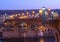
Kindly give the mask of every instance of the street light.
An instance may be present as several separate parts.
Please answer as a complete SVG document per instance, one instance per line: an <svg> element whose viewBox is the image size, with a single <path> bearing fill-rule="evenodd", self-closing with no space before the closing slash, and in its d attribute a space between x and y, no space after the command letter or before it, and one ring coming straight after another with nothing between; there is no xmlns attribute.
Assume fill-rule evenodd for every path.
<svg viewBox="0 0 60 42"><path fill-rule="evenodd" d="M35 14L35 11L32 11L32 14Z"/></svg>
<svg viewBox="0 0 60 42"><path fill-rule="evenodd" d="M48 7L48 11L51 11L50 7L49 9Z"/></svg>
<svg viewBox="0 0 60 42"><path fill-rule="evenodd" d="M44 31L45 29L45 27L43 26L39 26L39 28L37 29Z"/></svg>
<svg viewBox="0 0 60 42"><path fill-rule="evenodd" d="M6 26L11 25L9 23L5 22L4 25Z"/></svg>
<svg viewBox="0 0 60 42"><path fill-rule="evenodd" d="M14 15L17 16L18 16L18 14Z"/></svg>
<svg viewBox="0 0 60 42"><path fill-rule="evenodd" d="M12 16L10 16L10 19L14 19L14 17Z"/></svg>
<svg viewBox="0 0 60 42"><path fill-rule="evenodd" d="M24 16L24 13L22 13L22 16Z"/></svg>
<svg viewBox="0 0 60 42"><path fill-rule="evenodd" d="M29 12L27 12L27 15L29 15Z"/></svg>
<svg viewBox="0 0 60 42"><path fill-rule="evenodd" d="M40 16L41 14L42 16L43 11L41 8L39 11Z"/></svg>

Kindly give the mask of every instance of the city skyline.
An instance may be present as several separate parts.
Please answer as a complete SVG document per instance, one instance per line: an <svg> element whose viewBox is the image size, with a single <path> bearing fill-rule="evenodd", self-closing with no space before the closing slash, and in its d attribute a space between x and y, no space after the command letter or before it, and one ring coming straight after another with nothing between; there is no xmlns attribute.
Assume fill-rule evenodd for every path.
<svg viewBox="0 0 60 42"><path fill-rule="evenodd" d="M48 8L56 9L60 9L60 5L59 7L60 3L60 0L24 0L26 1L22 0L1 0L0 3L0 10L16 10L29 9L39 9L43 7L44 6Z"/></svg>

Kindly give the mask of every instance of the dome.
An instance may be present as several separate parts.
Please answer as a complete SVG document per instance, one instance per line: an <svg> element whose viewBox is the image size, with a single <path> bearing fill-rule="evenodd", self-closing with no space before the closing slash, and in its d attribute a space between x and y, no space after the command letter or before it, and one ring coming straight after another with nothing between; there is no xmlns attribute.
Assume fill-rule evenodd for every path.
<svg viewBox="0 0 60 42"><path fill-rule="evenodd" d="M42 7L42 10L47 10L47 8L46 7Z"/></svg>

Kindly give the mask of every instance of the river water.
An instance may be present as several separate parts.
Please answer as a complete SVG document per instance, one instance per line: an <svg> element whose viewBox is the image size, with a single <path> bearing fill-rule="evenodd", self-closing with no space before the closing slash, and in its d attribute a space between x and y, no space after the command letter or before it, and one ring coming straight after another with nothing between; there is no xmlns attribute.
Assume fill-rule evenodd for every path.
<svg viewBox="0 0 60 42"><path fill-rule="evenodd" d="M4 39L1 41L0 42L55 42L55 38L53 37L40 37L38 38L25 38L13 39Z"/></svg>

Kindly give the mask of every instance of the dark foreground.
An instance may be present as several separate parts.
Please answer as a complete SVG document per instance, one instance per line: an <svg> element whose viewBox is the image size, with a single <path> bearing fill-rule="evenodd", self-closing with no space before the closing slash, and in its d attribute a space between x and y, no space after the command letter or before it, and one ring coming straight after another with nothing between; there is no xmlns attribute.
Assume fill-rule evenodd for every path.
<svg viewBox="0 0 60 42"><path fill-rule="evenodd" d="M53 37L40 37L38 38L22 38L14 39L16 38L10 39L4 39L1 41L0 42L55 42L55 38Z"/></svg>

